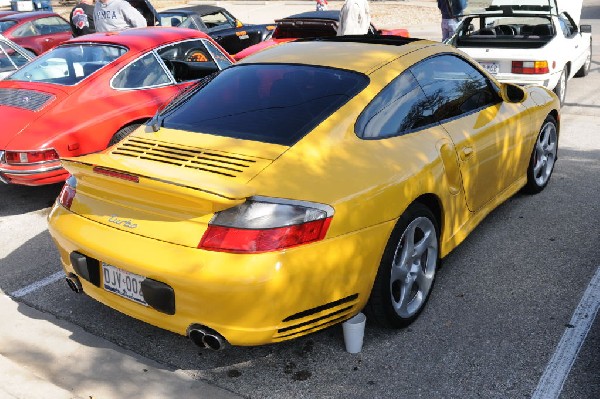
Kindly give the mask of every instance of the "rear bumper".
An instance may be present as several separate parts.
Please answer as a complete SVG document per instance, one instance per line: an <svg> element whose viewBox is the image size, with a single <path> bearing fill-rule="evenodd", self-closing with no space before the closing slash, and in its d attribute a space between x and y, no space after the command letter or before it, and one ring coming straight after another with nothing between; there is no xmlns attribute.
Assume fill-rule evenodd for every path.
<svg viewBox="0 0 600 399"><path fill-rule="evenodd" d="M15 166L4 164L0 164L0 182L8 184L16 184L33 186L57 183L65 180L69 174L61 165L59 161L51 164L46 164L31 166Z"/></svg>
<svg viewBox="0 0 600 399"><path fill-rule="evenodd" d="M255 254L234 254L201 250L147 238L97 223L68 211L56 204L49 215L49 230L59 250L63 266L67 274L76 273L69 255L75 251L89 257L167 285L173 289L175 297L175 312L171 315L127 299L105 290L102 281L94 284L82 278L83 291L98 301L119 311L158 327L183 335L191 324L200 324L215 330L233 345L259 345L286 340L310 333L340 322L356 314L367 302L385 244L393 227L393 221L350 234L278 252Z"/></svg>
<svg viewBox="0 0 600 399"><path fill-rule="evenodd" d="M507 73L501 74L496 75L496 79L504 83L510 83L523 86L528 85L532 85L541 86L546 88L552 90L556 87L562 71L540 75L518 74Z"/></svg>

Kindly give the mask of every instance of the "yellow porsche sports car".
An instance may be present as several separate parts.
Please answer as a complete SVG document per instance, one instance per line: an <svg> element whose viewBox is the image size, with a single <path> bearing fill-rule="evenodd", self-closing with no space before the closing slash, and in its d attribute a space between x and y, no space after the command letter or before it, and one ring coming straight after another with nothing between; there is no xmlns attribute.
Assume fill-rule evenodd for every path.
<svg viewBox="0 0 600 399"><path fill-rule="evenodd" d="M57 245L70 287L132 317L191 338L195 344L215 349L230 345L259 345L291 339L340 323L364 309L373 321L395 328L406 326L422 312L430 293L439 261L458 245L490 211L518 191L539 192L547 185L556 160L559 128L559 101L553 93L541 87L522 87L499 83L462 52L444 44L424 40L386 37L352 36L295 42L270 48L197 83L124 140L102 152L61 160L71 174L49 216L49 229Z"/></svg>

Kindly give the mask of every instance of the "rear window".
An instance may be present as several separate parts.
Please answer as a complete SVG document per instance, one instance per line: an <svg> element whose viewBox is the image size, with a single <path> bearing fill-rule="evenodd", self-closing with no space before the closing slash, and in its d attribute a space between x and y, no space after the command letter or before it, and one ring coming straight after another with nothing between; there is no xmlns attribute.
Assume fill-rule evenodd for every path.
<svg viewBox="0 0 600 399"><path fill-rule="evenodd" d="M44 82L70 86L78 83L104 66L112 62L127 52L125 48L109 45L81 44L69 44L57 47L45 53L11 75L7 80L16 80L34 82Z"/></svg>
<svg viewBox="0 0 600 399"><path fill-rule="evenodd" d="M205 85L189 99L168 113L163 120L163 127L284 145L292 145L363 89L368 83L368 78L364 74L338 69L301 65L260 64L234 66L224 70Z"/></svg>

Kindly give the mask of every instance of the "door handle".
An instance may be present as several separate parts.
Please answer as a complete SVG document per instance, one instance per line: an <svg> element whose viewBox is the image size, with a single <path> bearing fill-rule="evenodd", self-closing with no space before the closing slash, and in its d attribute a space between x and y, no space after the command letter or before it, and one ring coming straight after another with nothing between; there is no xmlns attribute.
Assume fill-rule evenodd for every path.
<svg viewBox="0 0 600 399"><path fill-rule="evenodd" d="M465 161L472 156L473 153L473 149L470 147L465 147L462 149L462 153L461 157L463 161Z"/></svg>

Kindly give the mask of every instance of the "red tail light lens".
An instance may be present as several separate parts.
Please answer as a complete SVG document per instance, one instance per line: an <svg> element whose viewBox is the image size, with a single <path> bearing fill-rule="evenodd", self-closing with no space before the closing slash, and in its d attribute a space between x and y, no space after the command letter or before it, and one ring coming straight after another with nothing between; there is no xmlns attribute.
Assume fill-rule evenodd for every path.
<svg viewBox="0 0 600 399"><path fill-rule="evenodd" d="M242 253L258 253L279 250L321 240L324 239L332 219L333 209L326 205L312 203L255 197L240 205L215 214L199 244L199 248L215 251Z"/></svg>
<svg viewBox="0 0 600 399"><path fill-rule="evenodd" d="M6 151L5 157L6 163L11 164L28 164L55 161L59 159L58 153L53 149L46 149L48 150L32 151Z"/></svg>
<svg viewBox="0 0 600 399"><path fill-rule="evenodd" d="M107 176L121 179L137 183L139 183L139 176L115 170L109 169L103 167L93 166L93 172L103 175Z"/></svg>
<svg viewBox="0 0 600 399"><path fill-rule="evenodd" d="M519 74L544 74L549 73L548 61L512 61L512 73Z"/></svg>
<svg viewBox="0 0 600 399"><path fill-rule="evenodd" d="M58 202L64 207L69 210L70 210L74 198L76 194L76 179L71 175L66 181L58 197Z"/></svg>

